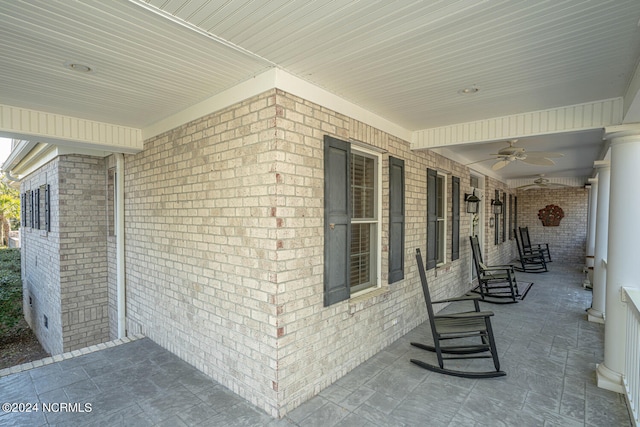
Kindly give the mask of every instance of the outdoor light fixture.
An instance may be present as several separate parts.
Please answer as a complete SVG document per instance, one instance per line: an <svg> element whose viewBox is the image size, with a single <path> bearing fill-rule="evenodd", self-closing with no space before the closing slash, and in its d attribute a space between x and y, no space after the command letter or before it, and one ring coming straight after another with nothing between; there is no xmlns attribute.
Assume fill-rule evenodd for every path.
<svg viewBox="0 0 640 427"><path fill-rule="evenodd" d="M480 200L475 194L475 189L474 189L472 194L465 194L464 200L466 203L466 212L469 213L477 213L480 201Z"/></svg>
<svg viewBox="0 0 640 427"><path fill-rule="evenodd" d="M493 213L496 215L498 215L502 214L503 210L503 203L498 199L499 200L492 199L491 204Z"/></svg>

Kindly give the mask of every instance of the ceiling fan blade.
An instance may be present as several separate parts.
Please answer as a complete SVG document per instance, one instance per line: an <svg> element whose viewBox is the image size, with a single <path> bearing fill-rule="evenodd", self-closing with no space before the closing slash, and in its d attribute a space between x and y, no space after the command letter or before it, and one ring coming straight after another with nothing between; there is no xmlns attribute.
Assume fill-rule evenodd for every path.
<svg viewBox="0 0 640 427"><path fill-rule="evenodd" d="M495 160L492 158L488 158L486 159L480 160L465 164L465 166L467 166L483 162L491 160Z"/></svg>
<svg viewBox="0 0 640 427"><path fill-rule="evenodd" d="M529 185L524 185L516 187L516 189L520 189L524 190L531 189L538 186L536 185L538 184L527 184Z"/></svg>
<svg viewBox="0 0 640 427"><path fill-rule="evenodd" d="M496 171L501 169L510 163L510 161L508 160L499 160L495 163L494 163L491 169L495 171Z"/></svg>
<svg viewBox="0 0 640 427"><path fill-rule="evenodd" d="M556 164L553 160L546 158L533 158L527 157L519 160L523 161L522 162L535 165L548 166L552 166Z"/></svg>
<svg viewBox="0 0 640 427"><path fill-rule="evenodd" d="M531 151L533 152L526 152L527 157L531 157L540 158L542 157L547 158L557 158L564 157L564 154L557 152Z"/></svg>

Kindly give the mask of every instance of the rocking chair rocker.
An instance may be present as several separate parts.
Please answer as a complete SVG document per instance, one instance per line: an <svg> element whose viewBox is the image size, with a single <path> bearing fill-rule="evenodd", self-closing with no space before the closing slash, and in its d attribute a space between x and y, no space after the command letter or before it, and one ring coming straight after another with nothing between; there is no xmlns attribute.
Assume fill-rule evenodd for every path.
<svg viewBox="0 0 640 427"><path fill-rule="evenodd" d="M433 346L412 342L412 346L436 353L438 361L438 367L416 359L411 359L411 362L427 370L443 374L466 378L491 378L505 376L505 372L500 370L500 365L490 320L494 312L486 311L480 311L479 302L480 296L468 294L462 297L436 301L431 300L420 250L416 248L416 259L428 313L434 344ZM470 359L472 358L492 358L495 370L482 372L452 370L444 367L444 359ZM434 315L432 303L454 302L457 301L474 301L474 311ZM443 340L467 339L458 345L445 346L440 344ZM468 341L474 338L480 338L481 343L473 344Z"/></svg>
<svg viewBox="0 0 640 427"><path fill-rule="evenodd" d="M478 281L478 287L473 291L479 293L483 301L500 304L516 303L517 299L520 295L514 269L513 265L499 265L489 266L483 263L482 254L477 236L470 236L473 259Z"/></svg>
<svg viewBox="0 0 640 427"><path fill-rule="evenodd" d="M545 258L545 262L552 262L550 254L549 247L548 243L540 244L542 243L531 243L529 233L528 227L519 227L519 232L522 244L523 252L525 254L529 254L541 252ZM515 235L515 229L514 232Z"/></svg>
<svg viewBox="0 0 640 427"><path fill-rule="evenodd" d="M532 249L531 253L525 253L522 247L518 236L514 228L514 235L518 251L521 267L513 267L518 271L536 273L540 273L548 271L543 251Z"/></svg>

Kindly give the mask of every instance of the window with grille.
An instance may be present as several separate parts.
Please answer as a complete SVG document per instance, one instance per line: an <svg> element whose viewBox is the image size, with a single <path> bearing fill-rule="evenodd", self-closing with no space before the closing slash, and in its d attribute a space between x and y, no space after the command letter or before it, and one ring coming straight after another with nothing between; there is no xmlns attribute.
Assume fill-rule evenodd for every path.
<svg viewBox="0 0 640 427"><path fill-rule="evenodd" d="M350 164L351 198L351 241L350 264L350 279L351 293L359 291L376 285L377 281L376 260L376 237L378 221L377 214L377 191L376 187L377 177L377 159L358 152L352 151Z"/></svg>
<svg viewBox="0 0 640 427"><path fill-rule="evenodd" d="M362 291L380 286L381 244L381 154L361 146L354 150L351 143L325 135L324 142L324 202L325 206L324 225L324 305L328 306L347 299ZM401 269L401 263L396 262L394 268ZM402 273L394 270L395 277ZM397 230L403 226L397 225Z"/></svg>

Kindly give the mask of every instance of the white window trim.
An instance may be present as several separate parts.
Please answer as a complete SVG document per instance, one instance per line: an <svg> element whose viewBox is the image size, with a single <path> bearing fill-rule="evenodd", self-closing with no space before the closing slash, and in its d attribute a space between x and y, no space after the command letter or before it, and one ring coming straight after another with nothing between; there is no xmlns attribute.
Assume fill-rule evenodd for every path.
<svg viewBox="0 0 640 427"><path fill-rule="evenodd" d="M448 245L448 241L447 237L448 233L448 198L449 194L448 183L448 175L437 170L438 177L443 177L443 186L444 194L442 198L443 202L443 221L437 220L437 223L443 222L444 236L438 236L436 243L439 248L440 243L440 239L442 239L443 250L443 261L436 264L437 267L445 265L447 263Z"/></svg>
<svg viewBox="0 0 640 427"><path fill-rule="evenodd" d="M382 246L382 153L361 146L352 144L351 148L353 153L365 155L376 159L376 175L375 179L376 185L376 199L375 203L376 219L376 235L375 242L376 246L375 265L375 282L374 286L351 293L350 298L355 298L364 294L381 289ZM369 220L353 220L352 218L351 223L369 223L374 222Z"/></svg>

